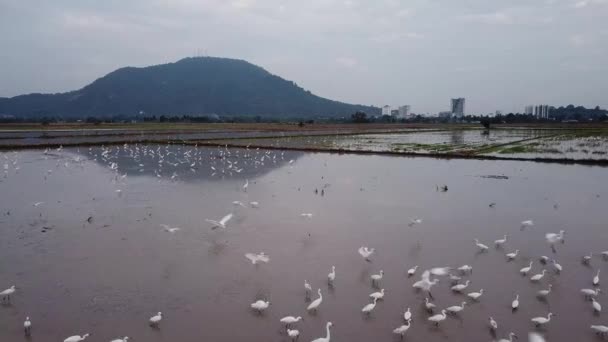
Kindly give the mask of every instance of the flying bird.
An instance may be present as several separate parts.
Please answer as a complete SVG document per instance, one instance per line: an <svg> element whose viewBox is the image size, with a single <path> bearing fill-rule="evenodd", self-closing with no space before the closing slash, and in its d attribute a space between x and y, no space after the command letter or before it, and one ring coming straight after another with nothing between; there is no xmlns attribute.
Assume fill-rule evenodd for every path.
<svg viewBox="0 0 608 342"><path fill-rule="evenodd" d="M206 221L212 224L214 224L213 225L212 229L222 228L226 228L226 224L231 218L232 220L233 214L231 213L229 213L220 220L219 222L214 220L206 219Z"/></svg>

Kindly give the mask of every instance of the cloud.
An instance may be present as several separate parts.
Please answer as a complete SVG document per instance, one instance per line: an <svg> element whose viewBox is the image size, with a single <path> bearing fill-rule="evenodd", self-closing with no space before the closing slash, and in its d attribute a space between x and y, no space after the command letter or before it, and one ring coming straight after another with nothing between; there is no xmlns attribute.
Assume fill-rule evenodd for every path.
<svg viewBox="0 0 608 342"><path fill-rule="evenodd" d="M358 61L355 59L351 57L337 57L335 60L335 62L339 65L343 67L349 68L353 68L357 66L358 65Z"/></svg>
<svg viewBox="0 0 608 342"><path fill-rule="evenodd" d="M513 24L513 18L508 14L504 12L500 11L496 11L496 12L476 14L472 14L463 16L464 20L472 22L477 22L487 24Z"/></svg>

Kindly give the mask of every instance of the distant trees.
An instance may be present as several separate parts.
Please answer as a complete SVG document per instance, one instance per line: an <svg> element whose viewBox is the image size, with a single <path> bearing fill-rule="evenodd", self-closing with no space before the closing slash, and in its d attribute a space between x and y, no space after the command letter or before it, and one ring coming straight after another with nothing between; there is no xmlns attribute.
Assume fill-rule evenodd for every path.
<svg viewBox="0 0 608 342"><path fill-rule="evenodd" d="M358 111L351 115L351 118L354 123L368 123L369 121L369 120L366 113L362 111Z"/></svg>

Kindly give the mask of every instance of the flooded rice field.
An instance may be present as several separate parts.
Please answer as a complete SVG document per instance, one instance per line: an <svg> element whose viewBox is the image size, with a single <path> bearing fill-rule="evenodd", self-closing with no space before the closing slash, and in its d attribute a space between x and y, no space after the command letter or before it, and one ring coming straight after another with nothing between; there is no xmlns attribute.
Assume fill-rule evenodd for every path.
<svg viewBox="0 0 608 342"><path fill-rule="evenodd" d="M516 161L446 160L392 156L348 155L253 149L200 148L190 145L134 145L0 152L0 291L16 285L16 292L0 301L0 341L62 341L69 336L90 333L86 341L107 341L127 335L135 341L291 341L279 319L287 315L304 317L291 328L299 330L301 342L326 336L326 322L332 321L331 341L399 341L392 330L404 324L403 312L409 307L413 320L403 339L413 341L493 341L515 332L523 341L529 331L540 331L548 341L599 341L589 325L608 325L606 313L594 313L591 301L585 299L580 289L594 289L592 279L599 269L601 289L608 266L600 252L608 249L608 179L606 167L550 164ZM449 266L451 275L463 278L457 283L469 284L460 294L450 289L455 283L446 275L430 275L439 281L430 289L436 309L432 315L423 307L426 294L411 287L429 269ZM307 310L304 281L312 284L314 301L320 288L323 299L316 312ZM435 326L428 318L465 301L465 309ZM384 288L385 294L368 316L360 310L371 301L369 295ZM249 305L259 300L270 301L270 306L259 315ZM245 255L264 252L270 261L253 264ZM530 319L554 313L546 325L536 328ZM545 254L564 268L559 274L551 262L544 266L538 259ZM357 251L362 245L375 250L367 262ZM27 315L32 321L31 337L24 337L23 323ZM151 327L148 320L160 310L163 319L157 327ZM554 234L552 249L545 234L564 230L563 239ZM536 293L552 285L550 293L541 301ZM475 302L466 294L483 290L482 296ZM494 333L488 325L490 315L499 325ZM327 284L332 265L336 270L333 285ZM506 235L508 240L497 249L493 242ZM223 229L208 221L225 218ZM545 270L545 275L536 283L529 278ZM510 307L517 294L520 302L518 311ZM527 277L518 271L533 262ZM369 276L385 272L375 285ZM472 272L457 271L462 265L472 265ZM408 277L407 270L418 265L415 275ZM474 239L490 247L482 252ZM505 255L518 250L510 262ZM587 265L581 260L593 252ZM601 293L596 302L606 303Z"/></svg>

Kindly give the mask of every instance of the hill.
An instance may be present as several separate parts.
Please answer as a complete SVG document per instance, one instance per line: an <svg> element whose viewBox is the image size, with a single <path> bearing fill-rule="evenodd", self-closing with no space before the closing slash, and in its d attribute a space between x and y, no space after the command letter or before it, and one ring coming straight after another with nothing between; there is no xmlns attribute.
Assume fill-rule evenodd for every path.
<svg viewBox="0 0 608 342"><path fill-rule="evenodd" d="M184 58L178 62L141 68L127 67L119 69L76 91L56 94L30 94L0 99L0 114L29 118L54 117L69 119L92 117L131 116L142 115L200 115L217 114L223 116L261 116L271 118L303 118L348 116L359 110L372 114L380 114L380 108L349 104L330 100L317 96L289 81L270 73L262 68L242 60L210 57Z"/></svg>

